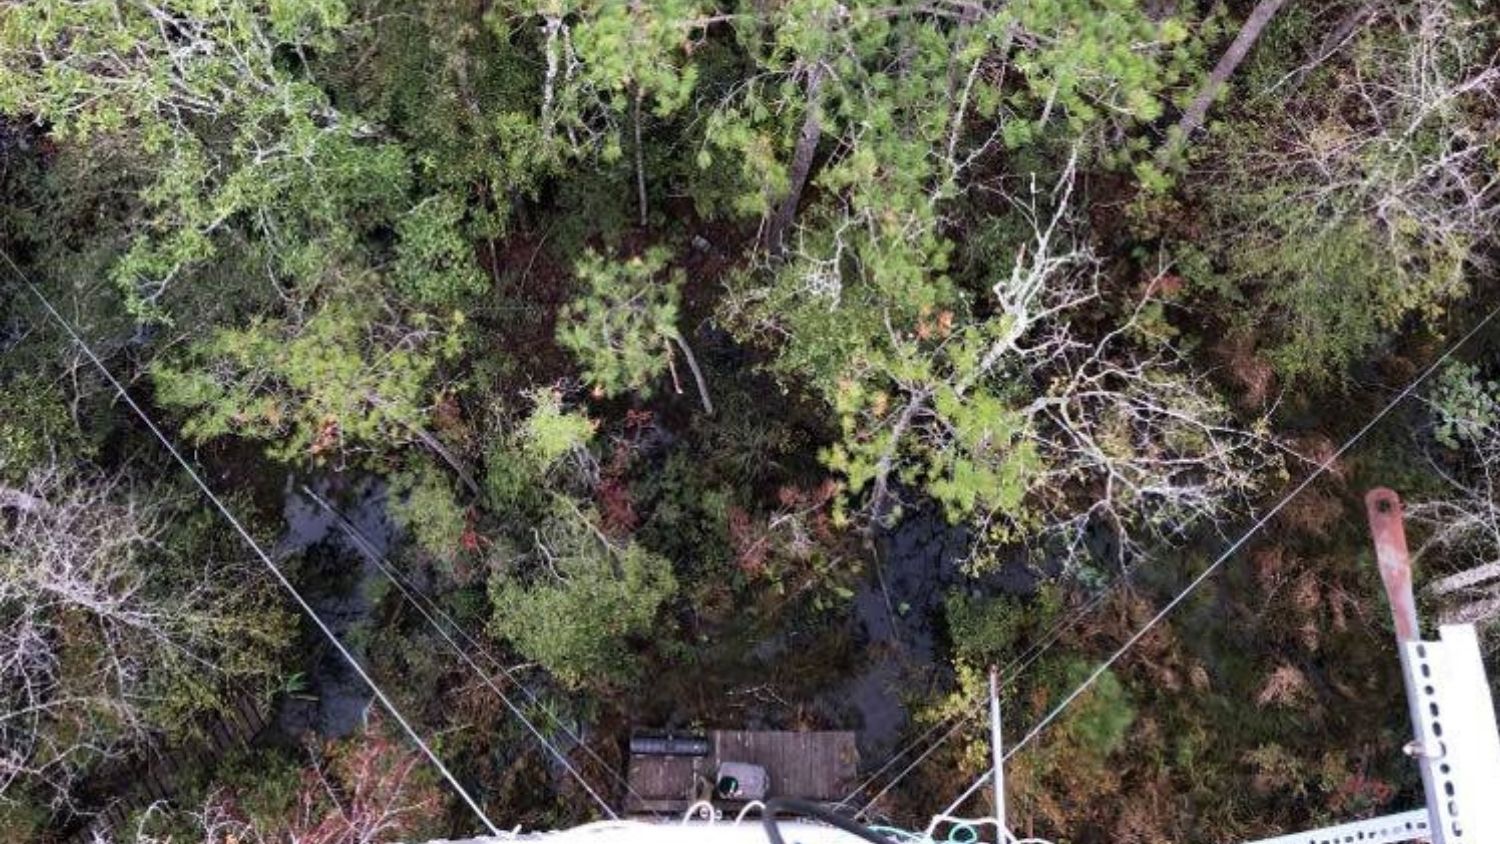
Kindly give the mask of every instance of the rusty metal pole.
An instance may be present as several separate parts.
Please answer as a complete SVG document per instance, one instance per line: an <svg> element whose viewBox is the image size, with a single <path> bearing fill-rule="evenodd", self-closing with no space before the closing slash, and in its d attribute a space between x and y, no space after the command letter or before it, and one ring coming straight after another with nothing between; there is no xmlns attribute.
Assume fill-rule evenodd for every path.
<svg viewBox="0 0 1500 844"><path fill-rule="evenodd" d="M1380 574L1392 613L1407 699L1415 736L1404 748L1405 753L1416 760L1421 771L1428 808L1428 824L1434 844L1458 844L1449 841L1440 819L1440 813L1434 809L1443 799L1436 770L1444 755L1441 741L1435 739L1426 726L1428 720L1424 705L1424 692L1433 691L1435 678L1418 676L1425 671L1418 653L1426 653L1425 645L1420 641L1420 627L1415 605L1410 557L1405 537L1403 508L1399 496L1388 488L1376 487L1365 495L1367 515Z"/></svg>
<svg viewBox="0 0 1500 844"><path fill-rule="evenodd" d="M1394 618L1397 637L1400 642L1416 641L1420 635L1413 591L1411 564L1404 531L1402 503L1399 497L1393 490L1381 487L1370 490L1365 497L1368 521L1372 534L1380 573Z"/></svg>

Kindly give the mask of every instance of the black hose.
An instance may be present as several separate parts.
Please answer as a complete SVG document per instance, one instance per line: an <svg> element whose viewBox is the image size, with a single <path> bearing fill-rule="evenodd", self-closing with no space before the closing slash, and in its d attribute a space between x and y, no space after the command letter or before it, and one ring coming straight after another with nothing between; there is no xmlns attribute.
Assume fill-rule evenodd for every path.
<svg viewBox="0 0 1500 844"><path fill-rule="evenodd" d="M778 827L778 815L783 811L817 820L832 826L873 844L893 844L893 840L880 835L849 819L825 809L819 805L808 801L788 798L772 798L766 802L762 815L763 826L771 844L787 844Z"/></svg>

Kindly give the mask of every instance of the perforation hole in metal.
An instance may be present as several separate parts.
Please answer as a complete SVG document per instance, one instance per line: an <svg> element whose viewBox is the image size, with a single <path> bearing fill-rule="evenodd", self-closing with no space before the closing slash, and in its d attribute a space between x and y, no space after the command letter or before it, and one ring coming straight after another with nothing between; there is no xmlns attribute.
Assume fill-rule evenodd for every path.
<svg viewBox="0 0 1500 844"><path fill-rule="evenodd" d="M1380 826L1373 829L1363 829L1341 835L1325 836L1316 836L1309 838L1307 844L1384 844L1384 842L1397 842L1408 841L1423 834L1429 828L1425 822L1416 821L1393 822L1390 826Z"/></svg>
<svg viewBox="0 0 1500 844"><path fill-rule="evenodd" d="M1452 770L1448 763L1444 762L1436 766L1436 774L1437 784L1446 800L1441 807L1449 828L1449 833L1454 840L1462 839L1463 832L1459 819L1459 809L1455 785L1451 776ZM1436 738L1441 739L1443 735L1440 706L1436 698L1436 690L1432 684L1424 685L1423 694L1427 699L1431 733ZM1416 650L1419 661L1419 670L1423 678L1431 678L1432 670L1427 660L1427 648L1419 644ZM1428 749L1438 751L1439 756L1446 755L1446 749L1439 741L1439 748Z"/></svg>

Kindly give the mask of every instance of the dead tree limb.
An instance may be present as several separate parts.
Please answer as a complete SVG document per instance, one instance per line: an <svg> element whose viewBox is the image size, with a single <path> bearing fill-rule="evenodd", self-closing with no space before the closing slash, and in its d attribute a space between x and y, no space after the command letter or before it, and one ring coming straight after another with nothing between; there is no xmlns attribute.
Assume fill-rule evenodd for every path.
<svg viewBox="0 0 1500 844"><path fill-rule="evenodd" d="M812 166L818 143L822 133L821 91L826 72L821 64L814 64L808 71L806 87L806 112L796 145L788 185L788 191L768 225L765 236L765 242L769 251L777 255L783 248L785 235L793 221Z"/></svg>
<svg viewBox="0 0 1500 844"><path fill-rule="evenodd" d="M680 333L674 332L671 337L682 351L692 373L706 414L711 416L714 412L714 407L709 395L704 376L692 350L686 341Z"/></svg>
<svg viewBox="0 0 1500 844"><path fill-rule="evenodd" d="M397 421L413 436L450 466L458 476L461 482L475 495L480 495L480 489L472 473L463 461L459 459L450 451L432 434L415 422L398 417ZM388 403L375 394L367 394L366 399L376 406L389 407Z"/></svg>
<svg viewBox="0 0 1500 844"><path fill-rule="evenodd" d="M1203 86L1177 124L1174 145L1181 145L1204 124L1208 111L1220 91L1237 69L1286 0L1260 0L1245 21L1236 37L1218 62Z"/></svg>
<svg viewBox="0 0 1500 844"><path fill-rule="evenodd" d="M37 514L46 509L49 505L44 499L21 490L8 487L0 486L0 510L11 509L30 515Z"/></svg>
<svg viewBox="0 0 1500 844"><path fill-rule="evenodd" d="M1363 27L1381 10L1384 3L1379 0L1373 0L1349 11L1322 40L1317 49L1304 64L1286 74L1267 90L1274 91L1288 82L1300 83L1309 73L1325 62L1342 49L1354 36Z"/></svg>
<svg viewBox="0 0 1500 844"><path fill-rule="evenodd" d="M914 394L893 425L888 448L878 461L875 469L870 500L871 528L883 523L888 512L890 503L889 478L895 468L896 458L904 437L926 405L931 395L929 391L921 390Z"/></svg>
<svg viewBox="0 0 1500 844"><path fill-rule="evenodd" d="M642 102L644 94L638 84L635 91L633 116L634 128L634 148L637 194L640 226L645 227L648 221L648 206L644 166L642 122Z"/></svg>

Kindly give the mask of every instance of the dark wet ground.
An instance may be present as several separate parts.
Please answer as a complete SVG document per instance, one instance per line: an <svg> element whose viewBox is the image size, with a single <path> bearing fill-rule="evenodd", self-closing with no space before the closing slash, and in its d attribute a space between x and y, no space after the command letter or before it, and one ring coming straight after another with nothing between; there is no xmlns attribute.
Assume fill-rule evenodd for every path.
<svg viewBox="0 0 1500 844"><path fill-rule="evenodd" d="M962 571L971 547L970 532L963 526L953 526L935 508L910 511L896 526L881 531L874 540L878 568L856 592L852 618L867 655L863 669L821 696L822 706L851 714L857 723L861 756L867 766L889 757L911 722L908 707L947 685L950 676L946 663L938 658L946 636L943 609L946 596L955 588L978 589L990 594L1031 595L1040 577L1020 563L1005 566L990 576L975 580Z"/></svg>
<svg viewBox="0 0 1500 844"><path fill-rule="evenodd" d="M289 478L284 507L285 531L275 550L279 560L301 555L297 582L314 611L358 660L364 661L363 636L358 635L375 607L371 592L379 586L382 576L374 564L363 556L330 514L300 491L300 480ZM303 682L299 690L282 697L276 711L275 729L284 740L295 740L308 733L331 738L346 735L361 727L372 703L372 693L351 667L315 628L304 630ZM381 554L386 553L398 534L385 509L386 485L375 479L333 481L324 479L309 485L332 503Z"/></svg>
<svg viewBox="0 0 1500 844"><path fill-rule="evenodd" d="M953 588L980 589L988 593L1030 594L1039 577L1019 563L978 581L962 572L971 546L968 530L948 523L937 510L916 509L874 538L875 565L850 602L846 637L853 644L852 665L840 665L846 676L834 677L805 705L827 725L856 730L864 765L875 766L894 752L910 726L909 707L947 687L952 676L939 654L946 647L942 605ZM289 479L284 502L285 533L276 548L279 559L300 558L296 578L315 611L359 660L364 658L362 629L375 609L371 591L382 585L382 574L349 540L331 515L300 491L300 480ZM361 727L373 700L367 687L316 629L305 630L304 682L298 692L281 697L274 726L279 740L294 741L310 733L325 737L341 737ZM387 488L381 480L336 478L316 481L312 488L336 505L384 555L401 539L386 511ZM785 707L799 703L777 697L759 703L747 700L733 707L739 726L752 729L785 726ZM762 641L749 651L749 663L771 666L805 645L798 630L789 630Z"/></svg>

